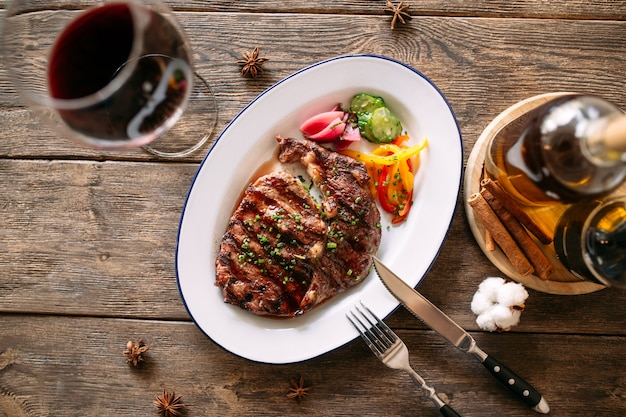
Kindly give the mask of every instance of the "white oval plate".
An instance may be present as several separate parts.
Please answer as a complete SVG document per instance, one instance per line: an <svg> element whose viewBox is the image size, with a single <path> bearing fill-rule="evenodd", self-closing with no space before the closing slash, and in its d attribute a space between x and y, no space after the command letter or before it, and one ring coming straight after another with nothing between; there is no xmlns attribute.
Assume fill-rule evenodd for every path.
<svg viewBox="0 0 626 417"><path fill-rule="evenodd" d="M182 212L177 243L176 267L179 290L188 312L198 327L216 343L234 354L254 361L277 364L298 362L318 356L343 345L358 336L344 315L357 301L362 301L381 317L385 317L399 305L373 272L365 281L299 317L286 319L259 317L223 301L221 289L214 285L216 256L228 221L243 191L253 176L265 163L276 159L277 147L275 135L290 136L301 135L298 128L304 120L341 102L347 105L354 93L365 92L382 96L394 114L400 119L413 145L428 137L428 149L422 152L422 163L416 179L414 203L407 221L398 226L390 226L390 218L383 214L383 234L378 256L411 286L417 285L435 260L447 233L456 205L462 174L462 139L455 116L443 95L432 82L415 69L387 57L368 55L348 55L323 61L292 74L262 93L243 109L222 132L199 167Z"/></svg>

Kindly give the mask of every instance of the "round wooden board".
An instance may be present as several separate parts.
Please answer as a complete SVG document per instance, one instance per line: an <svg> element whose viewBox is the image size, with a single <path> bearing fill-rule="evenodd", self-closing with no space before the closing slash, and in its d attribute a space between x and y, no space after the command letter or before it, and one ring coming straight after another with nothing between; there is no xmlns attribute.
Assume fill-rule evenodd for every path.
<svg viewBox="0 0 626 417"><path fill-rule="evenodd" d="M465 210L470 227L477 242L489 260L506 276L530 288L546 293L564 295L573 295L591 293L607 287L590 281L584 281L572 274L562 266L557 257L552 245L539 245L553 265L554 271L549 280L543 280L534 275L523 276L516 271L499 248L492 250L487 250L485 246L485 230L482 224L475 219L472 209L467 202L468 198L473 194L480 191L480 183L483 172L483 163L490 139L506 124L528 111L556 97L573 93L559 92L535 96L517 103L505 110L487 126L473 147L466 165L464 184ZM565 210L566 206L553 206L533 209L537 215L533 216L538 222L541 218L543 225L552 231L561 213Z"/></svg>

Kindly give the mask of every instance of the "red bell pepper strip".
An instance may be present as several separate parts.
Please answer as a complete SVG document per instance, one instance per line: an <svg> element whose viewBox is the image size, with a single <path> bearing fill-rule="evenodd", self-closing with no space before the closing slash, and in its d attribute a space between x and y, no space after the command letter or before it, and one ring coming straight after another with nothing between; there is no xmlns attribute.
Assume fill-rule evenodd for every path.
<svg viewBox="0 0 626 417"><path fill-rule="evenodd" d="M387 213L396 214L395 206L390 203L387 197L388 190L389 186L388 175L389 168L386 166L382 166L380 174L378 177L377 192L380 204L384 211L389 212Z"/></svg>
<svg viewBox="0 0 626 417"><path fill-rule="evenodd" d="M412 205L412 190L408 195L405 203L401 210L400 210L395 214L397 214L392 220L392 224L397 224L403 222L407 217L409 213L410 209Z"/></svg>

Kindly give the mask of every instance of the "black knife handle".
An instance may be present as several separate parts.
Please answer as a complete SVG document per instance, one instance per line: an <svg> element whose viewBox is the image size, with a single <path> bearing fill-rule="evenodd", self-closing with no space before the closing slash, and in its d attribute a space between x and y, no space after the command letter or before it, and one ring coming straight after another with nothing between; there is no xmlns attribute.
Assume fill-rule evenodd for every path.
<svg viewBox="0 0 626 417"><path fill-rule="evenodd" d="M531 407L536 407L542 400L542 395L523 379L516 374L507 367L491 356L487 356L485 360L482 363L506 388Z"/></svg>
<svg viewBox="0 0 626 417"><path fill-rule="evenodd" d="M457 413L453 408L448 405L447 404L443 406L439 409L439 410L442 416L447 417L461 417L461 415Z"/></svg>

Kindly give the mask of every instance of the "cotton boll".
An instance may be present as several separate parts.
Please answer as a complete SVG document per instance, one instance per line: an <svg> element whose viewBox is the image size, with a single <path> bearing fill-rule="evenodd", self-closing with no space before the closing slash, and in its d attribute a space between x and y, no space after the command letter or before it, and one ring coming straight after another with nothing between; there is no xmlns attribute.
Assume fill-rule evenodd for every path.
<svg viewBox="0 0 626 417"><path fill-rule="evenodd" d="M521 316L521 311L517 310L512 310L508 316L504 316L498 321L496 323L500 329L507 330L514 326L515 326L519 323Z"/></svg>
<svg viewBox="0 0 626 417"><path fill-rule="evenodd" d="M486 314L481 314L476 318L476 322L481 329L492 332L498 329L498 328L495 322L491 316L492 315Z"/></svg>
<svg viewBox="0 0 626 417"><path fill-rule="evenodd" d="M528 296L528 293L522 284L509 282L502 278L496 277L489 277L480 284L472 300L471 307L472 311L477 315L476 321L480 328L487 331L504 330L508 330L519 323L521 315L521 311Z"/></svg>
<svg viewBox="0 0 626 417"><path fill-rule="evenodd" d="M491 309L494 303L494 299L485 295L480 291L475 293L471 303L471 309L474 314L479 315Z"/></svg>
<svg viewBox="0 0 626 417"><path fill-rule="evenodd" d="M494 302L498 301L497 300L497 295L501 286L507 282L503 278L497 277L487 277L480 285L479 283L478 291L482 294L489 298Z"/></svg>
<svg viewBox="0 0 626 417"><path fill-rule="evenodd" d="M521 311L512 310L510 307L499 304L493 307L489 313L498 328L504 330L508 329L518 324L521 315Z"/></svg>
<svg viewBox="0 0 626 417"><path fill-rule="evenodd" d="M509 282L502 285L498 292L497 299L497 303L507 306L522 306L525 302L529 295L523 285L518 283Z"/></svg>
<svg viewBox="0 0 626 417"><path fill-rule="evenodd" d="M511 311L509 307L503 305L497 304L492 307L493 308L489 311L489 315L493 318L494 322L499 323L504 321L511 315Z"/></svg>

